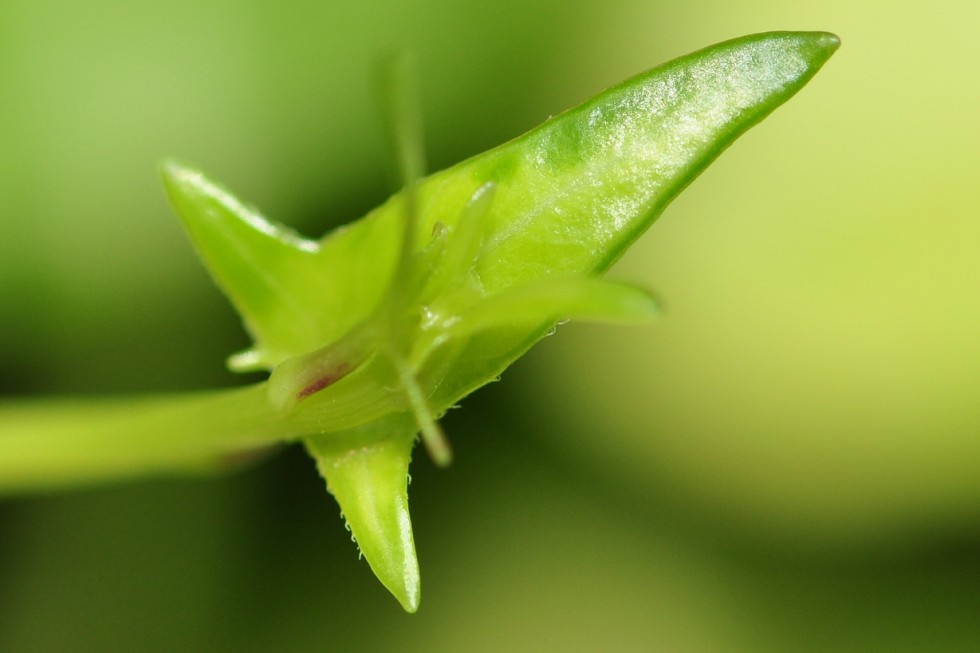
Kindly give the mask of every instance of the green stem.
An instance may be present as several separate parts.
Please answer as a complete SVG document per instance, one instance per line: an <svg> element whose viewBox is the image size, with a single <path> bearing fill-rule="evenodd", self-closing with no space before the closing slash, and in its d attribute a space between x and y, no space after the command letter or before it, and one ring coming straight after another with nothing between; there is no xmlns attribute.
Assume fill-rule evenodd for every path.
<svg viewBox="0 0 980 653"><path fill-rule="evenodd" d="M0 493L28 492L59 489L80 484L168 473L208 473L242 464L279 442L299 437L297 425L284 419L266 400L266 383L241 388L162 397L97 400L93 398L36 400L0 405Z"/></svg>

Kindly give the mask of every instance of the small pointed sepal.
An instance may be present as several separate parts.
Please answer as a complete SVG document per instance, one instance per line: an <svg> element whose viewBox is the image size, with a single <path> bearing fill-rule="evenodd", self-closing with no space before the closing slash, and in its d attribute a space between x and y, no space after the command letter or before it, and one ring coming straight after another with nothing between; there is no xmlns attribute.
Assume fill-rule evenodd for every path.
<svg viewBox="0 0 980 653"><path fill-rule="evenodd" d="M338 502L361 552L377 577L409 613L417 612L420 599L420 578L407 500L408 469L417 426L410 416L399 415L344 433L333 433L307 438L305 442L331 492Z"/></svg>
<svg viewBox="0 0 980 653"><path fill-rule="evenodd" d="M230 358L230 366L237 371L268 369L296 352L296 342L305 342L321 330L311 309L317 298L309 283L296 283L310 277L319 243L305 239L286 227L269 221L198 170L172 160L165 160L160 168L167 194L192 241L216 282L234 304L256 342L254 348Z"/></svg>

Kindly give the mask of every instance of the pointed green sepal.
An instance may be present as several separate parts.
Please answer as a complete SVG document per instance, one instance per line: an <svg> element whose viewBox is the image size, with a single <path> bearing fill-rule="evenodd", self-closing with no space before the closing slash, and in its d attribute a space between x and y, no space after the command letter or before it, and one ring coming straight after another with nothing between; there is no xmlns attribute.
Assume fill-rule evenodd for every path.
<svg viewBox="0 0 980 653"><path fill-rule="evenodd" d="M313 275L314 257L319 248L318 242L304 239L282 225L272 223L197 170L169 159L160 166L167 193L186 230L213 277L235 306L255 340L255 347L232 358L230 364L236 370L268 368L292 353L297 340L306 340L308 332L318 332L317 314L309 308L317 303L309 283L296 283Z"/></svg>
<svg viewBox="0 0 980 653"><path fill-rule="evenodd" d="M408 467L417 427L412 418L400 415L345 433L333 433L307 438L305 442L331 492L338 502L361 552L380 581L396 598L407 612L414 613L418 608L420 597L420 579L407 500Z"/></svg>
<svg viewBox="0 0 980 653"><path fill-rule="evenodd" d="M502 326L534 326L566 319L613 323L635 323L648 321L660 315L660 308L656 299L648 292L632 285L588 277L574 277L558 279L545 279L513 288L478 303L460 315L459 319L446 327L448 337L466 337L478 332Z"/></svg>

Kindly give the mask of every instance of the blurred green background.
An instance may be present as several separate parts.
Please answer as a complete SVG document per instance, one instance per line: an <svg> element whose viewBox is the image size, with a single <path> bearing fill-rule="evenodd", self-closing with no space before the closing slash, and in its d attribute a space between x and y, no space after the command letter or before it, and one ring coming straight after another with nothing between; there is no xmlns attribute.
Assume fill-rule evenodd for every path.
<svg viewBox="0 0 980 653"><path fill-rule="evenodd" d="M655 328L566 327L445 420L457 453L452 469L437 472L421 454L413 465L412 505L425 590L419 615L404 615L358 556L311 462L295 447L250 472L206 481L165 480L0 502L0 652L66 651L980 651L980 258L979 3L707 1L501 2L170 2L4 0L0 7L0 392L4 395L131 393L242 383L223 368L224 357L247 343L236 316L207 278L166 205L154 166L166 154L194 161L270 216L312 235L361 215L392 189L370 75L379 54L406 45L417 54L431 168L440 168L505 140L629 75L722 39L772 29L825 29L840 34L844 46L807 88L731 149L687 191L611 273L658 288L669 310Z"/></svg>

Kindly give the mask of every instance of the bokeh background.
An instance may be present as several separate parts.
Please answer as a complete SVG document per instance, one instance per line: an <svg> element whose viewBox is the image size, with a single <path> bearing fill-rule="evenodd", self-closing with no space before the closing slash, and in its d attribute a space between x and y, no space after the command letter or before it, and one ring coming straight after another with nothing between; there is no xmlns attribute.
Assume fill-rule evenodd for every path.
<svg viewBox="0 0 980 653"><path fill-rule="evenodd" d="M361 215L392 190L370 75L379 54L406 45L417 55L431 168L440 168L505 140L631 74L722 39L773 29L822 29L839 33L844 46L807 88L734 146L683 195L611 273L655 288L667 300L668 314L653 328L565 327L447 418L458 459L449 471L436 471L421 454L413 465L412 503L424 588L421 612L405 616L358 558L333 503L303 452L293 448L251 471L212 480L166 479L0 502L0 652L66 651L980 651L980 127L980 3L969 0L934 3L621 0L465 3L447 1L193 2L5 0L0 5L0 392L3 396L150 392L241 384L222 361L247 343L236 316L205 275L165 202L154 166L166 154L194 161L270 216L312 235Z"/></svg>

